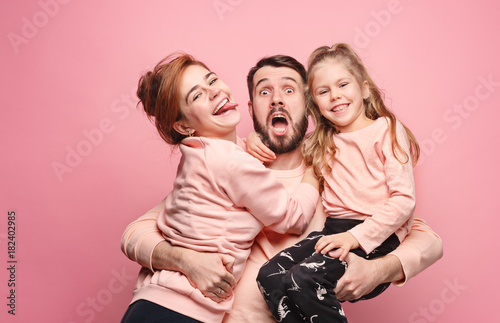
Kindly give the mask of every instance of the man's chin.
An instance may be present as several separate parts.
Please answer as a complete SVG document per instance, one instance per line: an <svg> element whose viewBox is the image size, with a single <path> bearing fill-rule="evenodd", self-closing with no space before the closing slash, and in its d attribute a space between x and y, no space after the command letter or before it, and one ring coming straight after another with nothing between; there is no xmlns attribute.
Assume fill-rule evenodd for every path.
<svg viewBox="0 0 500 323"><path fill-rule="evenodd" d="M271 150L276 154L282 154L290 152L295 150L298 146L297 144L293 142L290 138L287 138L283 136L275 137L273 137L269 139L268 145Z"/></svg>

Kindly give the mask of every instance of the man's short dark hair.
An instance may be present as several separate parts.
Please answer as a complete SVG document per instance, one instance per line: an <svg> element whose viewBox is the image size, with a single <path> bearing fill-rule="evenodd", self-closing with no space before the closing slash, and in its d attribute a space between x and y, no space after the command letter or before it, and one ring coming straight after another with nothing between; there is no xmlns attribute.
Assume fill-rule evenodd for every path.
<svg viewBox="0 0 500 323"><path fill-rule="evenodd" d="M253 101L253 89L254 85L253 80L255 73L261 68L266 66L279 67L287 67L292 69L299 73L302 79L304 86L307 82L307 76L305 67L299 62L291 56L281 55L275 55L273 56L265 57L258 61L256 65L250 69L247 78L247 84L249 93L250 101Z"/></svg>

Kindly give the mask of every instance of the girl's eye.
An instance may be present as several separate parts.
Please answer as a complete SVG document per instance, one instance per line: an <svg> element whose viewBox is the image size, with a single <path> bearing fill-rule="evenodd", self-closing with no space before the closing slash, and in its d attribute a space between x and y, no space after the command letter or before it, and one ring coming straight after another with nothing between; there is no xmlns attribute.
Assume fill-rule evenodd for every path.
<svg viewBox="0 0 500 323"><path fill-rule="evenodd" d="M320 95L328 93L327 92L327 90L322 90L318 91L319 96Z"/></svg>
<svg viewBox="0 0 500 323"><path fill-rule="evenodd" d="M340 87L344 87L348 85L348 83L346 82L343 83L342 84L341 82Z"/></svg>
<svg viewBox="0 0 500 323"><path fill-rule="evenodd" d="M269 94L269 91L267 90L262 90L261 92L260 90L260 95L265 95Z"/></svg>
<svg viewBox="0 0 500 323"><path fill-rule="evenodd" d="M289 88L284 91L288 94L290 94L294 93L294 90L290 88Z"/></svg>
<svg viewBox="0 0 500 323"><path fill-rule="evenodd" d="M218 79L219 78L213 78L213 79L209 81L209 85L211 85L215 83Z"/></svg>
<svg viewBox="0 0 500 323"><path fill-rule="evenodd" d="M193 97L193 101L197 100L201 95L199 92L197 95L196 93Z"/></svg>

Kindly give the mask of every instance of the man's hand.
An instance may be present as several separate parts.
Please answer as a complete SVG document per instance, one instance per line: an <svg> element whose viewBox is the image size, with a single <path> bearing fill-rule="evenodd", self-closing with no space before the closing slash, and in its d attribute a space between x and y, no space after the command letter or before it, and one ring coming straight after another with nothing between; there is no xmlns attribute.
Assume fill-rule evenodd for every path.
<svg viewBox="0 0 500 323"><path fill-rule="evenodd" d="M402 267L398 258L392 255L385 256L371 260L367 260L349 252L345 260L348 264L345 274L340 278L334 291L337 297L341 301L353 301L371 292L377 285L398 280L404 275Z"/></svg>
<svg viewBox="0 0 500 323"><path fill-rule="evenodd" d="M234 261L234 258L228 255L216 253L200 252L194 257L190 257L190 261L184 273L192 285L197 288L207 297L218 303L232 295L232 290L236 284L236 281L232 273Z"/></svg>
<svg viewBox="0 0 500 323"><path fill-rule="evenodd" d="M316 252L320 253L325 254L335 248L341 248L342 252L339 257L339 260L343 261L347 256L350 250L355 249L359 247L359 243L355 237L351 233L347 232L337 234L327 235L320 238L315 246Z"/></svg>
<svg viewBox="0 0 500 323"><path fill-rule="evenodd" d="M270 162L276 159L275 153L271 150L262 142L261 138L258 133L254 132L250 132L247 136L246 143L246 149L248 153L262 162Z"/></svg>
<svg viewBox="0 0 500 323"><path fill-rule="evenodd" d="M232 273L233 270L234 258L225 254L206 252L198 252L190 249L172 245L166 241L161 241L155 248L153 252L152 264L155 269L160 269L171 270L180 272L187 277L192 286L200 290L202 294L216 302L220 302L232 295L232 289L236 284L236 280Z"/></svg>

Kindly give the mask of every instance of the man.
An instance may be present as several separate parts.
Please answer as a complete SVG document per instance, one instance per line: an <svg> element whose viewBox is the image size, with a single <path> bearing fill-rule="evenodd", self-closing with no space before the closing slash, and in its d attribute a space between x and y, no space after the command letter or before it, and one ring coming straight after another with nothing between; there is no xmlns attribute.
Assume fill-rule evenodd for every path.
<svg viewBox="0 0 500 323"><path fill-rule="evenodd" d="M230 271L232 259L228 255L208 253L200 253L179 247L171 246L163 237L156 227L156 217L164 204L159 205L128 226L122 238L122 251L131 259L146 267L142 269L136 287L136 292L140 293L140 284L150 270L167 269L181 272L187 276L191 283L214 301L219 301L232 295L236 298L232 310L224 319L224 322L275 322L260 294L255 279L262 264L283 249L292 245L312 231L322 229L326 217L320 202L317 211L306 231L301 236L291 235L283 235L264 229L255 240L244 274L237 285ZM256 132L261 136L262 140L276 154L269 157L270 152L265 148L255 146L254 150L262 159L267 157L265 164L290 191L300 182L305 170L301 149L301 145L308 126L308 116L305 106L305 94L306 72L302 64L288 56L276 55L259 61L250 71L247 80L250 98L249 111L253 119ZM337 297L341 300L352 300L366 294L379 284L385 282L393 282L400 285L438 260L442 255L442 244L440 238L420 219L416 218L410 234L392 254L373 260L365 260L351 253L347 256L348 267L346 273L339 281L335 290Z"/></svg>

